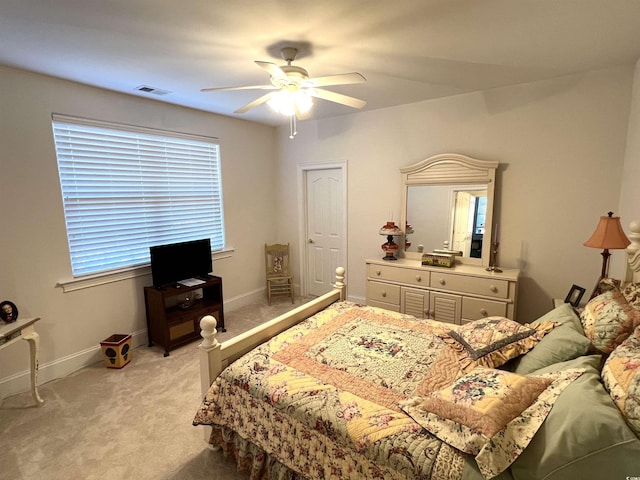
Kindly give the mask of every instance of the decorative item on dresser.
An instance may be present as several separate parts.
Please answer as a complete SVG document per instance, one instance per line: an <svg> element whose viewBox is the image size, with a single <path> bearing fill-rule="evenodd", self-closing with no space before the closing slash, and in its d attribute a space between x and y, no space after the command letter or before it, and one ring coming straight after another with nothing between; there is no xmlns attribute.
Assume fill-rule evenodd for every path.
<svg viewBox="0 0 640 480"><path fill-rule="evenodd" d="M503 316L515 321L519 269L506 269L500 273L495 272L489 273L480 266L459 264L445 271L440 267L423 266L420 261L404 258L391 265L378 260L367 260L366 304L398 312L410 314L419 318L427 318L455 324L461 324L489 316Z"/></svg>
<svg viewBox="0 0 640 480"><path fill-rule="evenodd" d="M593 248L603 249L602 254L603 260L601 274L592 293L590 298L593 298L599 294L598 285L600 281L608 276L608 270L610 254L608 249L626 249L631 243L625 234L620 223L620 217L613 217L613 212L608 212L607 216L601 216L598 225L590 238L582 244L585 246Z"/></svg>
<svg viewBox="0 0 640 480"><path fill-rule="evenodd" d="M403 234L402 230L392 221L388 221L385 225L383 225L379 231L379 234L387 237L387 241L381 247L385 253L384 260L390 261L397 260L397 253L399 249L398 245L394 241L393 236L399 236Z"/></svg>
<svg viewBox="0 0 640 480"><path fill-rule="evenodd" d="M497 265L497 256L499 244L498 229L498 224L496 223L494 230L493 240L491 244L490 262L488 267L485 269L488 271L499 273L503 272Z"/></svg>

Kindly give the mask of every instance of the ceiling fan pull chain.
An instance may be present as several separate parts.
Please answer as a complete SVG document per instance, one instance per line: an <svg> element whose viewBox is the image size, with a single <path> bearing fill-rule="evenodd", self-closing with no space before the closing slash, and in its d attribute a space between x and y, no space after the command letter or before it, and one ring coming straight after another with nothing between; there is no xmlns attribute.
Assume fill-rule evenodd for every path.
<svg viewBox="0 0 640 480"><path fill-rule="evenodd" d="M290 115L290 122L289 120L290 126L290 134L289 138L292 140L297 133L296 115L294 114L295 115Z"/></svg>

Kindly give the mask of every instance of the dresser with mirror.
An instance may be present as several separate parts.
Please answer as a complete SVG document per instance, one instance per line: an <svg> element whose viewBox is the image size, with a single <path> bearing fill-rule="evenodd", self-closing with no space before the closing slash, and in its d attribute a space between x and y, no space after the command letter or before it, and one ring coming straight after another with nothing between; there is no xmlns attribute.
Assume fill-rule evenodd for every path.
<svg viewBox="0 0 640 480"><path fill-rule="evenodd" d="M440 154L401 169L402 183L402 203L400 229L408 233L397 238L399 248L396 260L367 259L367 304L424 318L457 324L461 324L488 316L503 316L515 320L519 271L515 269L500 269L491 264L492 243L497 240L498 230L493 221L495 178L498 162L481 160L458 154ZM433 252L456 252L454 267L422 265L423 254Z"/></svg>

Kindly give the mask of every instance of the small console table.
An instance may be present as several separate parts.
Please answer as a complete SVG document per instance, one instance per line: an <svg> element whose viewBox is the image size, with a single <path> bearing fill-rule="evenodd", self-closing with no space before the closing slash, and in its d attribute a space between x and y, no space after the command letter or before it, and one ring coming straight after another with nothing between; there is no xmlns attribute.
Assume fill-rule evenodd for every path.
<svg viewBox="0 0 640 480"><path fill-rule="evenodd" d="M35 329L34 323L41 318L27 318L25 319L19 319L14 322L0 326L0 349L4 348L16 342L21 339L25 340L29 343L31 360L31 388L33 397L37 405L40 406L45 402L39 395L37 388L38 357L39 345L39 336ZM0 404L2 400L0 396Z"/></svg>

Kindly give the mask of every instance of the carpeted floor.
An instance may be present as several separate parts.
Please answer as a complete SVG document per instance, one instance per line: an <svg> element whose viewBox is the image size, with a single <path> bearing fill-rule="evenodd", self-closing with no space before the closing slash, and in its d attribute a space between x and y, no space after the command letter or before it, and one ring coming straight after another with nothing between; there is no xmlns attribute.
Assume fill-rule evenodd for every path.
<svg viewBox="0 0 640 480"><path fill-rule="evenodd" d="M40 395L46 401L42 407L33 407L33 400L29 392L6 398L0 406L0 478L10 480L38 480L134 478L138 480L151 479L191 479L244 480L247 476L237 472L233 461L224 458L220 452L210 450L205 443L203 429L190 425L200 401L199 371L197 341L171 352L170 357L163 357L162 347L139 347L133 350L131 362L119 370L106 368L102 362L82 369L69 376L39 386ZM218 334L218 341L224 341L307 300L299 297L293 305L285 299L276 299L271 307L264 302L225 313L227 332Z"/></svg>

